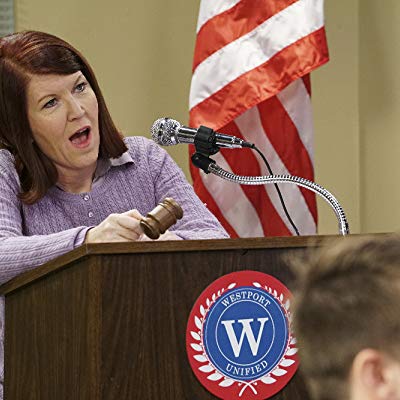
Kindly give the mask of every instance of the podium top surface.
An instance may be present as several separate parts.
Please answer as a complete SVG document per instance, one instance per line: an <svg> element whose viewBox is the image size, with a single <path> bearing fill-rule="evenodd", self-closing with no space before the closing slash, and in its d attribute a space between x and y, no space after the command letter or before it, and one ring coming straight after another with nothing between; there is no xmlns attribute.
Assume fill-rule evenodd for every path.
<svg viewBox="0 0 400 400"><path fill-rule="evenodd" d="M270 237L230 239L200 240L192 240L133 242L109 243L85 244L55 259L22 274L14 278L0 287L0 294L6 295L18 289L27 284L56 271L77 260L93 255L134 254L184 252L215 251L232 250L271 249L317 247L336 239L345 237L338 235L316 235L314 236L280 237ZM347 235L350 236L366 236L364 235Z"/></svg>

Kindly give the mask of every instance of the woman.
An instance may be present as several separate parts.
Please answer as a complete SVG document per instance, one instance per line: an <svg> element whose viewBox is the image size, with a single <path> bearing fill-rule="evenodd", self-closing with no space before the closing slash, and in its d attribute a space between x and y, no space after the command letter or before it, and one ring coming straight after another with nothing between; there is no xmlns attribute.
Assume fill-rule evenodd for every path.
<svg viewBox="0 0 400 400"><path fill-rule="evenodd" d="M196 196L180 170L164 150L145 138L137 137L122 138L111 118L91 67L79 52L59 38L41 32L27 31L0 38L0 255L0 284L27 270L69 251L84 243L144 240L138 221L166 197L173 197L184 209L184 218L162 236L163 240L222 238L227 237L226 232ZM1 310L1 327L4 314Z"/></svg>

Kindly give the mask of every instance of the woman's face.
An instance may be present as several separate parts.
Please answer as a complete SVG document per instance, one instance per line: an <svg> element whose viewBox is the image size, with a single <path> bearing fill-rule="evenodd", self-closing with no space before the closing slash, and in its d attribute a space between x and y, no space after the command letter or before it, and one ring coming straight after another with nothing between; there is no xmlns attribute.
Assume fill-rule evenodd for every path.
<svg viewBox="0 0 400 400"><path fill-rule="evenodd" d="M94 92L82 72L78 72L68 75L32 75L27 88L27 103L28 117L34 140L44 154L52 160L55 165L60 176L76 175L77 171L87 171L94 170L96 166L99 150L100 139L98 121L98 103Z"/></svg>

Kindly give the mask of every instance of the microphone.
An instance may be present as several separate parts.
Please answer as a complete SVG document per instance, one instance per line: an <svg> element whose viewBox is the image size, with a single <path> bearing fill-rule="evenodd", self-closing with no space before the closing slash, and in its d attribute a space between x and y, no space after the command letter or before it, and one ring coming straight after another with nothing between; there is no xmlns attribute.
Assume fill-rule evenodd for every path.
<svg viewBox="0 0 400 400"><path fill-rule="evenodd" d="M180 144L194 144L198 141L206 141L219 148L241 148L245 147L254 148L254 144L245 141L237 137L216 132L209 128L202 126L198 129L183 126L176 120L169 118L160 118L154 122L151 128L151 135L153 140L158 144L164 146L168 146Z"/></svg>

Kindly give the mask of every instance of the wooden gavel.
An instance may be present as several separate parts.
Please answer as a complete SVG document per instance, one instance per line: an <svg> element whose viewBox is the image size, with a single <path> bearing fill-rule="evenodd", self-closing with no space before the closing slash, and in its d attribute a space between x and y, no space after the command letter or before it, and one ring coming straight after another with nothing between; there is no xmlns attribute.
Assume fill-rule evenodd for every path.
<svg viewBox="0 0 400 400"><path fill-rule="evenodd" d="M183 211L179 204L175 200L171 198L166 198L160 203L151 211L140 221L140 225L143 231L149 238L154 239L158 239L160 235L164 233L169 227L176 223L178 219L181 219L183 215Z"/></svg>

